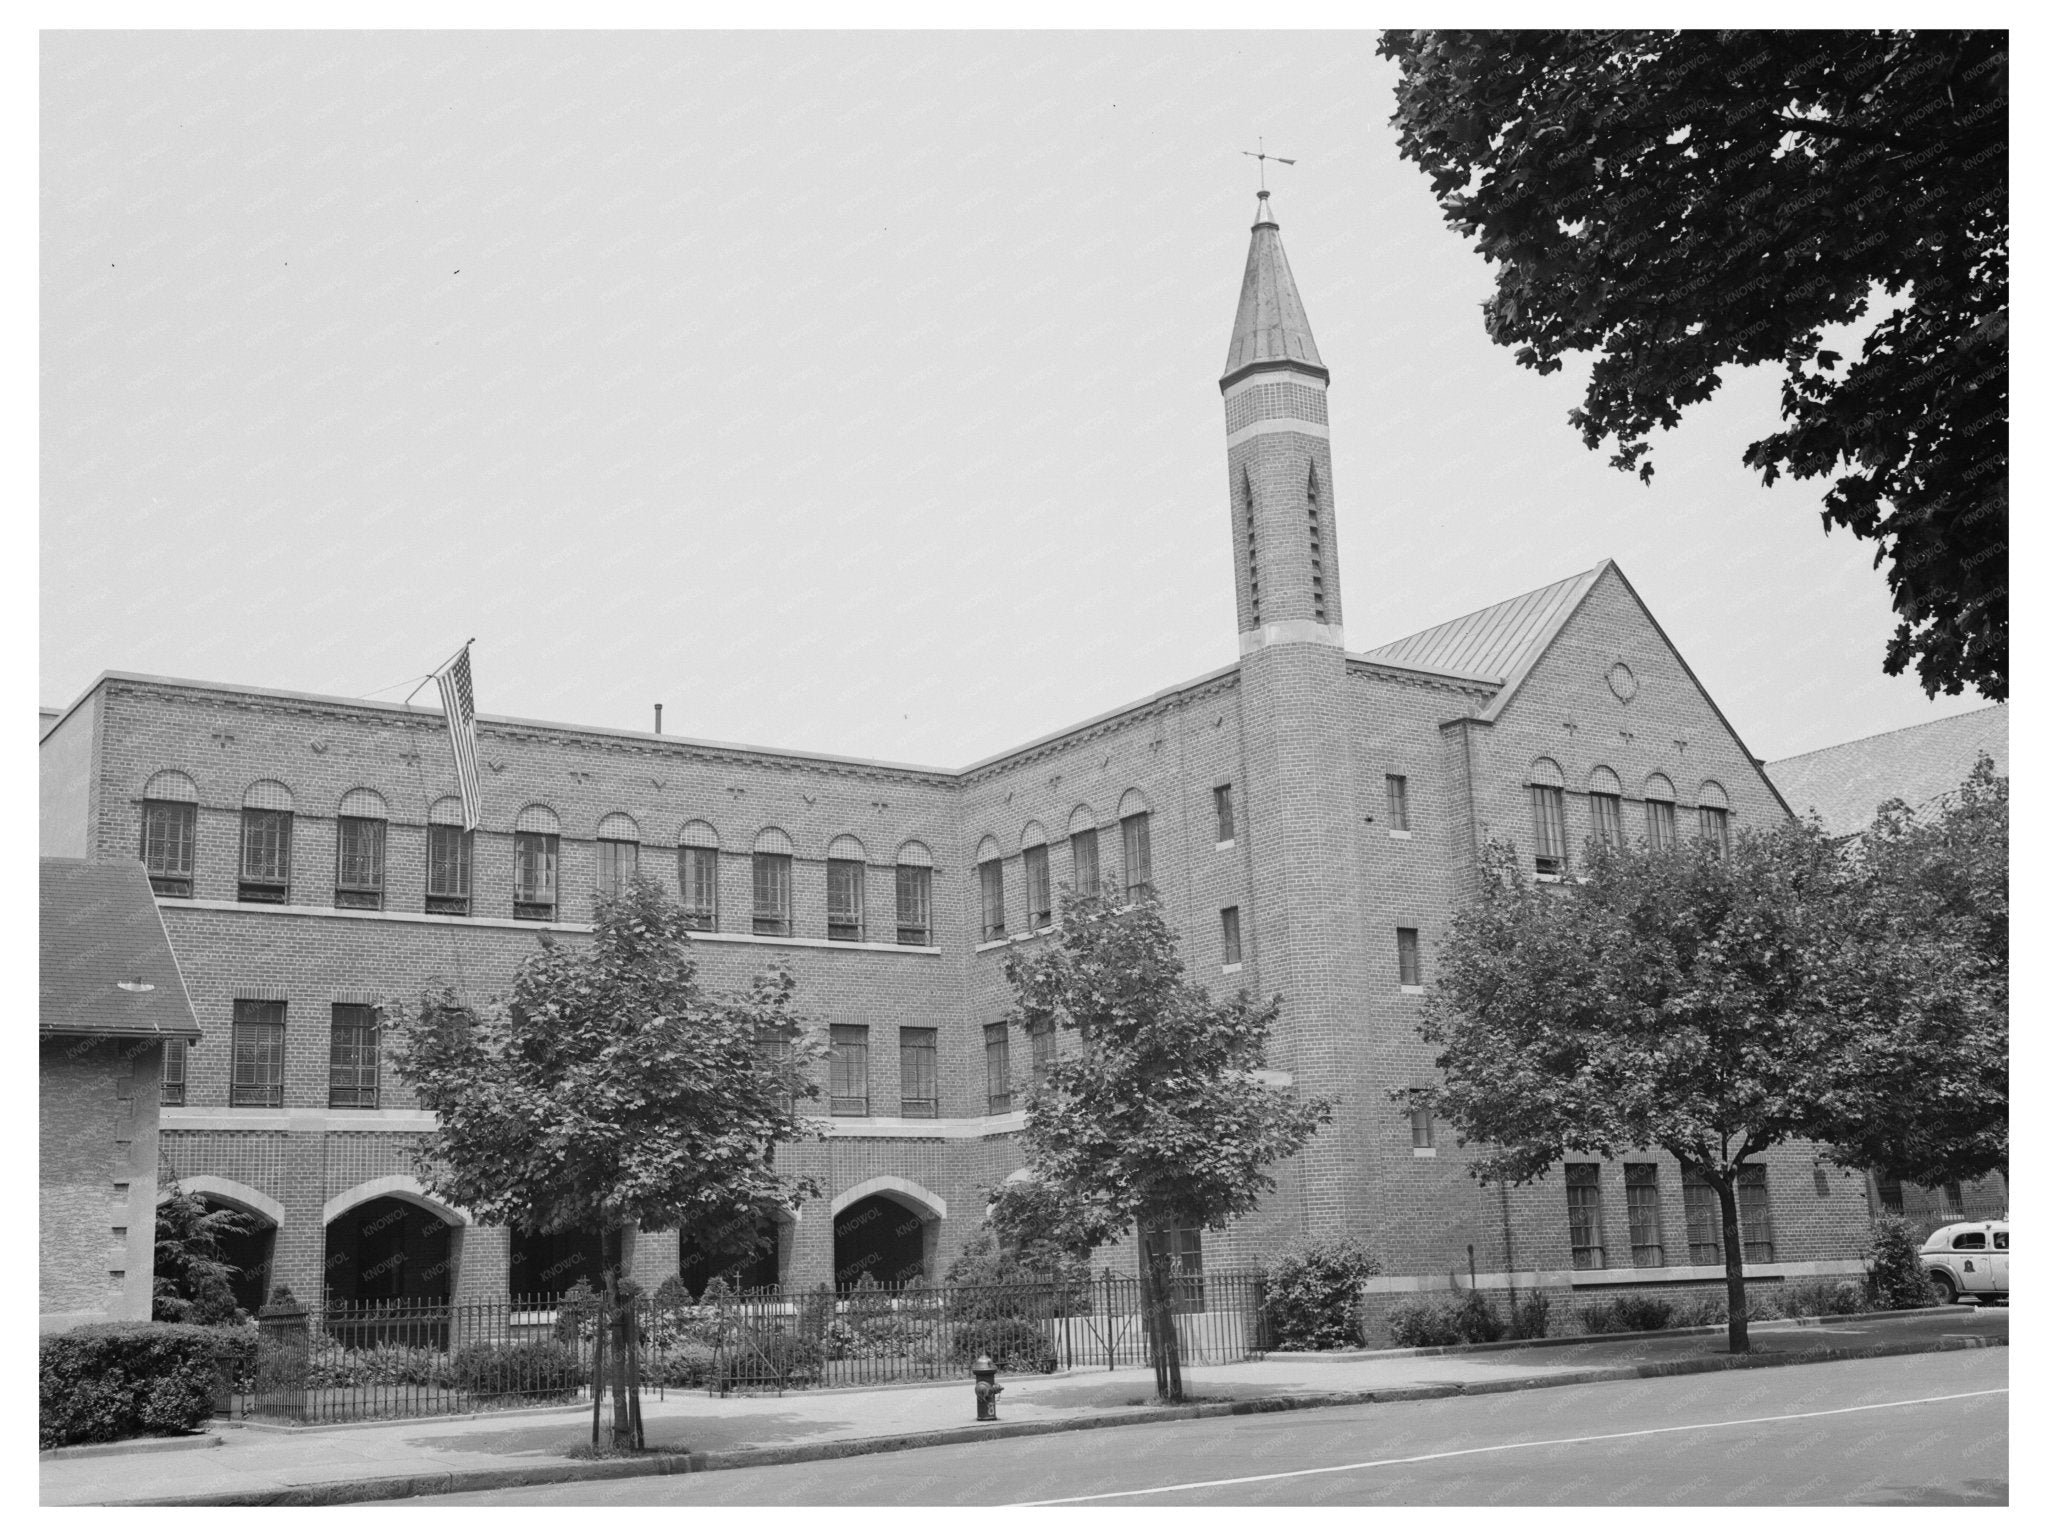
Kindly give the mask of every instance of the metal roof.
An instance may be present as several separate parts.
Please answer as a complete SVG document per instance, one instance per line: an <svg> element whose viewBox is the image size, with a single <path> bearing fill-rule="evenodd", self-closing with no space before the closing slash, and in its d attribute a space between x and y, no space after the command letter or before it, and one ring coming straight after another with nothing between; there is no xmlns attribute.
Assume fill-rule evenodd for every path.
<svg viewBox="0 0 2048 1536"><path fill-rule="evenodd" d="M1264 189L1260 191L1258 221L1254 224L1233 332L1222 380L1227 387L1244 370L1293 362L1327 377L1308 322Z"/></svg>
<svg viewBox="0 0 2048 1536"><path fill-rule="evenodd" d="M137 860L106 861L45 857L40 860L40 912L39 1031L41 1035L199 1038L201 1032L143 865Z"/></svg>
<svg viewBox="0 0 2048 1536"><path fill-rule="evenodd" d="M1918 725L1879 734L1767 764L1764 770L1796 812L1818 811L1828 832L1844 836L1867 828L1882 802L1898 797L1917 810L1940 803L1970 772L1980 751L1989 754L1998 772L2009 775L2009 707L2002 703Z"/></svg>
<svg viewBox="0 0 2048 1536"><path fill-rule="evenodd" d="M1593 569L1359 654L1365 659L1492 682L1501 686L1534 661L1609 563L1605 562Z"/></svg>

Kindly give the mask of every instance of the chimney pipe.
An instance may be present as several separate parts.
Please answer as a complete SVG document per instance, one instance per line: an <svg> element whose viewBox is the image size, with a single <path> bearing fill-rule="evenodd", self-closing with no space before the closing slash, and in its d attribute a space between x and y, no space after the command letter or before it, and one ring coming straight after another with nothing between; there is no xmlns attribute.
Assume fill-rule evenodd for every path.
<svg viewBox="0 0 2048 1536"><path fill-rule="evenodd" d="M657 702L654 706L655 719L654 724L654 732L659 735L662 731L662 704Z"/></svg>

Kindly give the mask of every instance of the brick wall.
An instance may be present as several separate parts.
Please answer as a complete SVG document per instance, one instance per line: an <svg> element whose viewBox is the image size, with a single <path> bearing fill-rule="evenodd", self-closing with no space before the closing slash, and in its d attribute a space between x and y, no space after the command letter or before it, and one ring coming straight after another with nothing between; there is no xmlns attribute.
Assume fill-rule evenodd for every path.
<svg viewBox="0 0 2048 1536"><path fill-rule="evenodd" d="M160 1042L47 1037L39 1049L39 1282L41 1330L50 1331L88 1322L148 1319L151 1304L158 1127L155 1085L161 1068Z"/></svg>

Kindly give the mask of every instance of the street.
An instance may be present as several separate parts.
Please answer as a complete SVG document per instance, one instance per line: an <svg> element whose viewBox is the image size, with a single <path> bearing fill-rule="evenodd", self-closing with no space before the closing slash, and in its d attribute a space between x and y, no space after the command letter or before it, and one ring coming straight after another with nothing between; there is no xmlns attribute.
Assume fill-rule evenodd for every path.
<svg viewBox="0 0 2048 1536"><path fill-rule="evenodd" d="M2008 1352L1985 1349L1092 1431L723 1472L548 1486L408 1501L419 1504L556 1505L1195 1505L1673 1505L2004 1504L2008 1495Z"/></svg>

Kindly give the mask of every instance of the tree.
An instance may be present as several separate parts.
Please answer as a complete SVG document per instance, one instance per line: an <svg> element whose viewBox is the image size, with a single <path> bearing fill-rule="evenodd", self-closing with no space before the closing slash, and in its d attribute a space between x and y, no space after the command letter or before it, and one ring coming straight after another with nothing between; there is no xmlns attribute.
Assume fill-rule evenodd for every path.
<svg viewBox="0 0 2048 1536"><path fill-rule="evenodd" d="M226 1262L221 1247L223 1240L249 1231L249 1218L229 1209L209 1209L201 1196L187 1192L174 1179L156 1204L152 1317L155 1321L206 1324L237 1322L245 1316L233 1295L232 1278L240 1269Z"/></svg>
<svg viewBox="0 0 2048 1536"><path fill-rule="evenodd" d="M1023 1147L1043 1199L1056 1198L1071 1214L1064 1230L1095 1246L1136 1228L1146 1324L1160 1397L1182 1400L1178 1336L1173 1317L1170 1242L1176 1228L1214 1228L1255 1208L1258 1195L1274 1186L1267 1167L1296 1152L1333 1113L1326 1100L1296 1100L1264 1088L1255 1076L1281 1005L1277 996L1257 1003L1242 992L1220 1002L1186 978L1174 937L1151 898L1076 894L1062 894L1060 925L1051 943L1010 952L1003 967L1019 1001L1013 1015L1028 1029L1052 1028L1074 1036L1079 1050L1062 1053L1028 1101Z"/></svg>
<svg viewBox="0 0 2048 1536"><path fill-rule="evenodd" d="M809 1179L791 1179L773 1167L773 1147L812 1133L794 1106L819 1092L806 1070L820 1050L801 1038L790 976L779 970L757 977L742 997L714 997L699 985L682 912L652 881L637 876L617 898L600 899L592 942L573 948L549 940L518 967L510 1001L473 1009L447 993L389 1011L394 1064L438 1121L419 1149L421 1178L436 1194L486 1220L540 1233L597 1227L604 1235L604 1314L611 1324L613 1444L642 1449L631 1268L635 1233L724 1218L743 1207L763 1214L817 1192Z"/></svg>
<svg viewBox="0 0 2048 1536"><path fill-rule="evenodd" d="M1537 373L1555 372L1568 352L1595 355L1583 405L1569 416L1590 449L1612 438L1614 466L1650 477L1647 436L1714 394L1729 366L1781 364L1784 429L1749 445L1743 461L1764 479L1831 477L1821 520L1876 543L1899 620L1883 661L1889 675L1913 663L1929 696L1973 686L1992 700L2007 697L2007 64L2004 32L1386 32L1378 50L1400 66L1396 115L1401 153L1426 172L1448 222L1500 268L1484 314L1489 335ZM1844 367L1829 328L1864 325L1860 356Z"/></svg>
<svg viewBox="0 0 2048 1536"><path fill-rule="evenodd" d="M1668 851L1588 845L1582 882L1547 886L1529 881L1510 847L1489 848L1479 896L1455 917L1421 1027L1424 1040L1440 1046L1441 1085L1418 1094L1457 1126L1460 1140L1488 1144L1472 1170L1484 1180L1533 1181L1571 1152L1608 1157L1628 1148L1660 1146L1714 1190L1720 1207L1732 1352L1747 1350L1739 1186L1768 1149L1796 1138L1853 1147L1836 1160L1857 1163L1886 1146L1883 1124L1917 1080L1965 1077L1977 1067L1970 1022L1978 993L1957 933L1872 916L1868 885L1848 848L1808 822L1739 834L1727 854L1705 838Z"/></svg>

